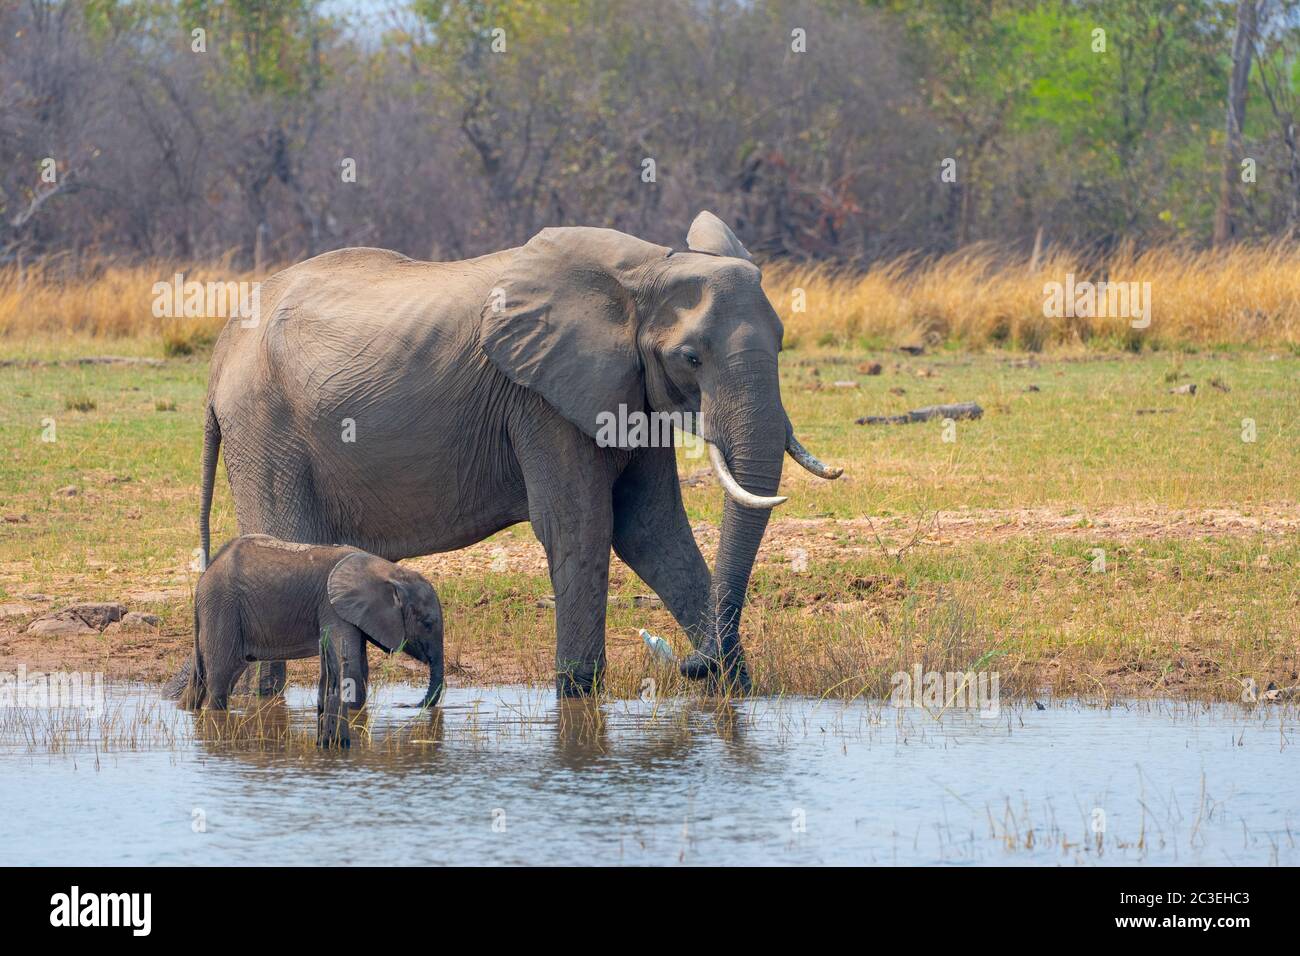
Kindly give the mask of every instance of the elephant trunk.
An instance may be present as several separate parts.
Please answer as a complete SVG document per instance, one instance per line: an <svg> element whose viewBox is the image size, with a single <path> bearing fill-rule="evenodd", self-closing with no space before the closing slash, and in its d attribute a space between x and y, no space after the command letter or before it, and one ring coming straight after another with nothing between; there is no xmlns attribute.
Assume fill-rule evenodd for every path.
<svg viewBox="0 0 1300 956"><path fill-rule="evenodd" d="M411 648L413 655L427 664L429 668L429 679L427 691L420 705L423 710L437 705L446 696L445 675L445 665L441 613L440 609L435 631L435 641L416 643Z"/></svg>
<svg viewBox="0 0 1300 956"><path fill-rule="evenodd" d="M438 653L430 663L430 674L428 688L425 696L421 703L421 708L429 708L439 703L445 695L444 663L442 654Z"/></svg>
<svg viewBox="0 0 1300 956"><path fill-rule="evenodd" d="M718 396L715 406L704 414L709 437L730 476L749 495L772 501L779 486L787 439L786 417L781 405L775 360L751 363L734 369L728 392ZM742 693L750 686L740 639L740 622L751 571L770 516L770 507L757 506L729 493L725 502L721 537L711 584L710 597L712 624L705 644L682 667L687 676L721 678Z"/></svg>

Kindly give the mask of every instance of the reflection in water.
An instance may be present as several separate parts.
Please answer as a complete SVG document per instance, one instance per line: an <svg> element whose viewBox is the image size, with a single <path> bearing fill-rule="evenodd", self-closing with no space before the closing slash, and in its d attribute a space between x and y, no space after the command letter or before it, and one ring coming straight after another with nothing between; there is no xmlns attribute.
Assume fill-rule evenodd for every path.
<svg viewBox="0 0 1300 956"><path fill-rule="evenodd" d="M1300 863L1290 782L1296 779L1295 710L1150 704L1098 709L1066 704L1043 711L1006 709L993 721L959 710L937 720L923 712L795 699L556 702L547 688L453 688L444 706L426 712L400 705L418 697L418 688L381 688L353 726L353 749L344 753L315 747L315 689L292 689L288 701L245 702L227 714L188 714L159 699L155 687L115 686L103 714L6 709L0 715L0 863L850 863Z"/></svg>
<svg viewBox="0 0 1300 956"><path fill-rule="evenodd" d="M729 745L727 755L741 767L756 761L756 751L744 747L744 723L737 715L734 701L712 699L691 699L674 702L669 709L661 706L642 713L616 715L620 724L637 730L636 734L619 734L616 746L611 740L609 705L585 699L571 699L555 702L555 754L560 765L575 771L600 767L616 759L619 764L635 769L652 770L663 765L687 760L694 749L721 741Z"/></svg>
<svg viewBox="0 0 1300 956"><path fill-rule="evenodd" d="M557 702L556 739L555 754L560 765L573 770L595 767L609 752L609 738L608 725L603 708L598 701L589 699L565 699Z"/></svg>
<svg viewBox="0 0 1300 956"><path fill-rule="evenodd" d="M197 741L206 746L232 746L263 750L286 743L291 735L290 711L284 698L276 697L265 700L257 700L245 709L233 709L226 711L203 711L195 714L193 732Z"/></svg>

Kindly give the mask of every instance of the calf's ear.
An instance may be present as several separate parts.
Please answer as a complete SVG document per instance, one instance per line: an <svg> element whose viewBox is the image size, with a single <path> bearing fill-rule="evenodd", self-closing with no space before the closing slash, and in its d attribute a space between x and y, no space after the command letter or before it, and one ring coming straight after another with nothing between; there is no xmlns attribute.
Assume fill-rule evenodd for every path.
<svg viewBox="0 0 1300 956"><path fill-rule="evenodd" d="M345 557L332 569L327 582L327 594L331 605L341 618L357 627L370 639L390 651L397 650L405 640L403 609L404 591L393 574L395 567L392 563L368 554L354 553Z"/></svg>

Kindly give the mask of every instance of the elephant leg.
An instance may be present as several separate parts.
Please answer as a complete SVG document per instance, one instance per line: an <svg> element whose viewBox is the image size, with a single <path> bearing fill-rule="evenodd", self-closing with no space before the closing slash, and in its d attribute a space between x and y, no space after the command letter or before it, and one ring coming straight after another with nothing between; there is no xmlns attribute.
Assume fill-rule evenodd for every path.
<svg viewBox="0 0 1300 956"><path fill-rule="evenodd" d="M558 697L585 696L599 692L606 663L605 628L612 526L611 489L614 477L610 457L565 421L561 426L516 442L516 450L524 476L531 524L547 555L555 598L557 640L556 685Z"/></svg>
<svg viewBox="0 0 1300 956"><path fill-rule="evenodd" d="M586 514L561 508L553 504L537 508L531 518L534 530L546 549L555 596L556 628L556 687L558 697L584 696L599 693L606 662L605 633L611 534L608 504L602 510L597 502L588 505L602 514Z"/></svg>
<svg viewBox="0 0 1300 956"><path fill-rule="evenodd" d="M340 651L342 656L341 667L341 705L345 720L352 713L360 710L365 703L367 696L368 662L366 658L365 638L360 631L354 629L355 634L342 636Z"/></svg>
<svg viewBox="0 0 1300 956"><path fill-rule="evenodd" d="M217 661L206 662L206 673L204 677L206 684L206 707L210 710L222 711L227 709L230 695L236 682L244 671L246 666L245 662L229 658L224 658Z"/></svg>
<svg viewBox="0 0 1300 956"><path fill-rule="evenodd" d="M340 621L323 630L320 646L320 675L318 699L318 746L350 748L350 709L358 687L363 685L359 656L364 654L364 638L356 628Z"/></svg>
<svg viewBox="0 0 1300 956"><path fill-rule="evenodd" d="M364 707L368 700L369 665L366 644L363 638L360 644L355 664L357 675L357 682L355 688L355 695L356 699L352 706L358 710Z"/></svg>
<svg viewBox="0 0 1300 956"><path fill-rule="evenodd" d="M192 679L202 684L201 702L210 710L226 710L233 688L248 666L242 655L244 644L238 611L227 604L207 611L201 617L198 636L199 662Z"/></svg>
<svg viewBox="0 0 1300 956"><path fill-rule="evenodd" d="M346 709L342 699L342 658L338 641L332 635L322 639L320 657L320 671L318 701L318 747L346 747L350 745L350 738L347 726Z"/></svg>
<svg viewBox="0 0 1300 956"><path fill-rule="evenodd" d="M613 494L613 546L616 553L663 601L696 650L705 644L709 631L710 571L697 546L682 500L674 450L670 448L646 448L639 451L615 484Z"/></svg>

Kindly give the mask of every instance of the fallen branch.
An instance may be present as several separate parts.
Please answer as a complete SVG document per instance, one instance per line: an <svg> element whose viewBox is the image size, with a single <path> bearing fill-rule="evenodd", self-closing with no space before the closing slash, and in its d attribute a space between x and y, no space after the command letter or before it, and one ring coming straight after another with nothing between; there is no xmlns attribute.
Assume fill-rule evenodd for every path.
<svg viewBox="0 0 1300 956"><path fill-rule="evenodd" d="M978 419L983 415L983 409L973 401L955 404L928 406L899 415L889 416L866 416L858 419L854 422L859 425L902 424L927 421L936 418L947 419Z"/></svg>

